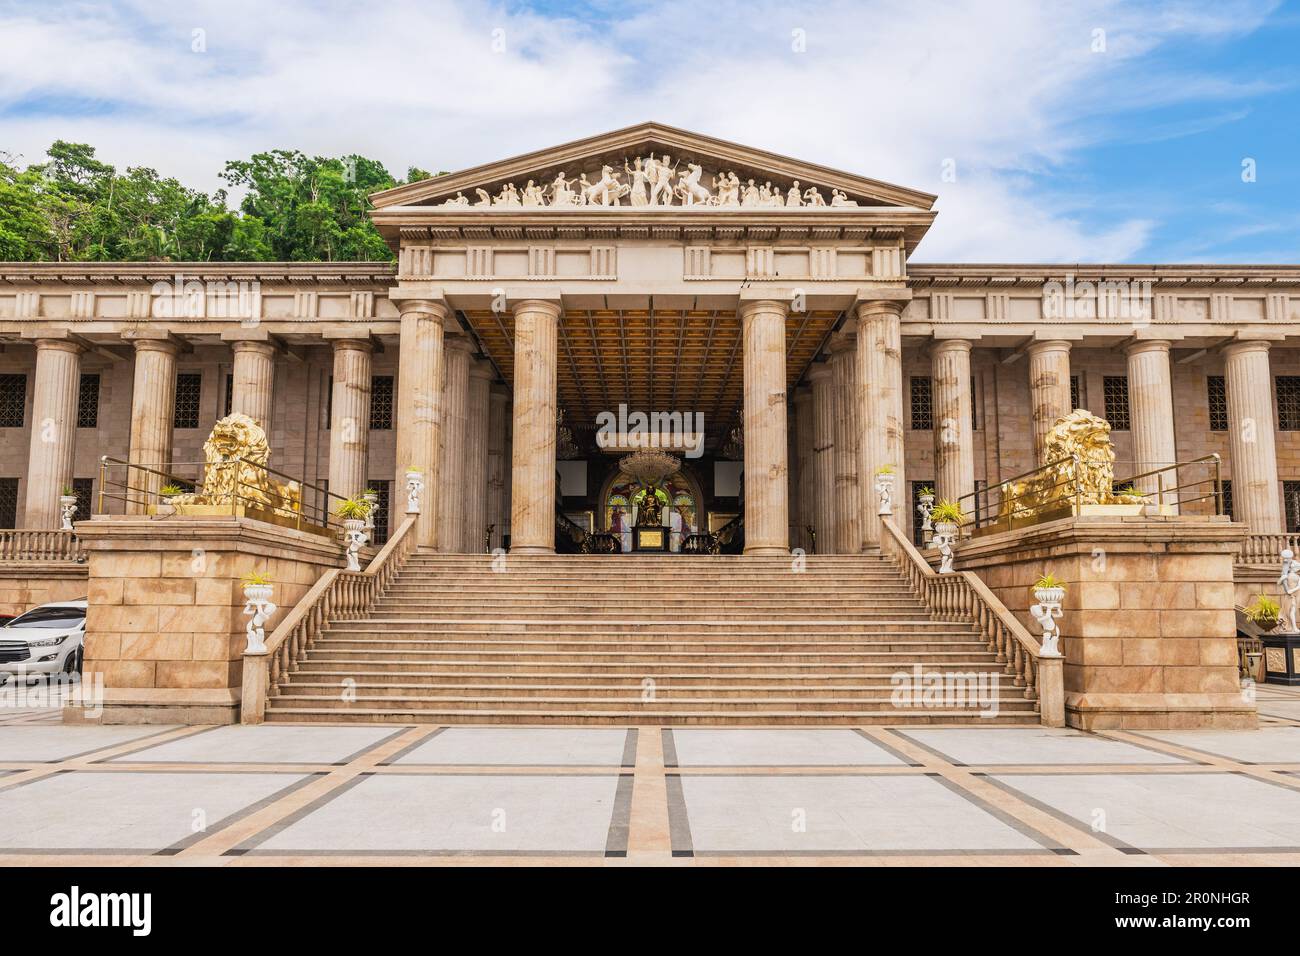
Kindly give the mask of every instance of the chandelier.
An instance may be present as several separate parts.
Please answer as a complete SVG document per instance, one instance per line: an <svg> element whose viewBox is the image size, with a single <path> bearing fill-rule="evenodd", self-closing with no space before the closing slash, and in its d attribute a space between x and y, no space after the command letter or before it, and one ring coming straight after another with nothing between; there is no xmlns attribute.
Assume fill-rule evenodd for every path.
<svg viewBox="0 0 1300 956"><path fill-rule="evenodd" d="M636 479L645 487L655 487L664 479L680 469L680 460L662 451L642 450L623 457L618 464L623 472Z"/></svg>

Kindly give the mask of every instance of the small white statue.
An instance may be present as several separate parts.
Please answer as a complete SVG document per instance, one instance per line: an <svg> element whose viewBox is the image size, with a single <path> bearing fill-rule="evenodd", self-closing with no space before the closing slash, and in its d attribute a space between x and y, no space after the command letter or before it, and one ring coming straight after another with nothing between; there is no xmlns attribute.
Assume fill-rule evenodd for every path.
<svg viewBox="0 0 1300 956"><path fill-rule="evenodd" d="M279 607L270 600L271 587L261 586L255 590L251 588L245 590L246 602L243 614L251 618L246 627L247 644L245 651L251 653L265 653L266 649L264 628L269 618L275 614ZM253 595L248 593L254 591Z"/></svg>
<svg viewBox="0 0 1300 956"><path fill-rule="evenodd" d="M800 207L804 205L803 195L801 190L799 181L795 180L787 193L787 199L785 205L788 207Z"/></svg>
<svg viewBox="0 0 1300 956"><path fill-rule="evenodd" d="M492 205L492 197L481 187L475 189L475 193L479 200L473 204L477 207L488 207Z"/></svg>
<svg viewBox="0 0 1300 956"><path fill-rule="evenodd" d="M454 198L450 198L444 201L442 205L449 207L464 207L470 204L469 199L462 192L458 192Z"/></svg>
<svg viewBox="0 0 1300 956"><path fill-rule="evenodd" d="M420 496L424 486L422 474L417 471L408 471L406 475L406 482L408 497L406 514L420 514Z"/></svg>
<svg viewBox="0 0 1300 956"><path fill-rule="evenodd" d="M954 573L954 550L952 544L953 536L948 534L935 534L932 539L932 545L939 549L941 557L941 563L937 573L944 574Z"/></svg>
<svg viewBox="0 0 1300 956"><path fill-rule="evenodd" d="M571 185L566 179L565 173L561 170L558 174L551 187L552 196L551 207L571 207L577 205L578 197Z"/></svg>
<svg viewBox="0 0 1300 956"><path fill-rule="evenodd" d="M833 207L854 207L859 206L857 202L848 198L847 194L838 189L833 189L833 196L830 205Z"/></svg>
<svg viewBox="0 0 1300 956"><path fill-rule="evenodd" d="M61 530L66 531L74 531L73 520L76 513L78 505L74 497L72 500L62 500L61 507Z"/></svg>
<svg viewBox="0 0 1300 956"><path fill-rule="evenodd" d="M521 202L523 207L531 208L544 206L544 189L533 180L529 179L522 192Z"/></svg>
<svg viewBox="0 0 1300 956"><path fill-rule="evenodd" d="M1290 632L1300 632L1300 625L1297 621L1298 609L1297 605L1300 601L1300 563L1295 560L1292 550L1286 548L1281 552L1282 568L1278 583L1282 593L1282 606L1279 618L1279 628L1288 623Z"/></svg>
<svg viewBox="0 0 1300 956"><path fill-rule="evenodd" d="M876 475L875 486L878 497L878 516L892 516L892 489L895 476L891 473L883 472Z"/></svg>
<svg viewBox="0 0 1300 956"><path fill-rule="evenodd" d="M744 207L755 207L763 204L762 194L760 188L756 186L754 180L750 178L744 188L741 204Z"/></svg>
<svg viewBox="0 0 1300 956"><path fill-rule="evenodd" d="M650 199L650 206L661 205L668 206L673 204L674 192L673 179L676 174L676 170L669 155L663 155L662 161L656 161L652 155L646 168L652 184Z"/></svg>
<svg viewBox="0 0 1300 956"><path fill-rule="evenodd" d="M677 193L680 197L683 206L692 206L698 204L708 204L712 197L708 189L699 182L702 174L702 168L697 163L687 163L687 173L682 176L678 184Z"/></svg>
<svg viewBox="0 0 1300 956"><path fill-rule="evenodd" d="M933 496L923 495L917 507L917 511L921 519L921 530L924 532L933 532L933 526L931 517L933 509Z"/></svg>
<svg viewBox="0 0 1300 956"><path fill-rule="evenodd" d="M822 207L826 205L825 201L816 187L810 187L804 192L803 196L808 206L817 207Z"/></svg>
<svg viewBox="0 0 1300 956"><path fill-rule="evenodd" d="M1042 637L1041 656L1055 657L1060 656L1058 640L1060 632L1056 621L1062 617L1063 612L1059 601L1032 604L1028 610L1043 632Z"/></svg>
<svg viewBox="0 0 1300 956"><path fill-rule="evenodd" d="M359 553L362 547L366 544L368 536L364 528L344 530L344 536L346 544L346 570L352 572L360 572Z"/></svg>

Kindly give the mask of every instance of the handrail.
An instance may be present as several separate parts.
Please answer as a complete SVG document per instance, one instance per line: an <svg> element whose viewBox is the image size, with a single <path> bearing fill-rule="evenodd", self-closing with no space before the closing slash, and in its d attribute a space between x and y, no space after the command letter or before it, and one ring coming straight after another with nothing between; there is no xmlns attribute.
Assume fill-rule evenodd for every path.
<svg viewBox="0 0 1300 956"><path fill-rule="evenodd" d="M87 556L74 532L50 529L0 529L0 561L27 561L60 560L84 562Z"/></svg>
<svg viewBox="0 0 1300 956"><path fill-rule="evenodd" d="M260 723L264 715L266 700L277 693L280 685L331 620L359 618L365 614L377 598L385 591L416 546L417 537L414 531L419 515L408 515L378 554L359 573L333 568L326 570L267 638L264 651L245 653L241 716L242 723Z"/></svg>
<svg viewBox="0 0 1300 956"><path fill-rule="evenodd" d="M933 612L972 618L984 637L989 650L994 652L1015 686L1024 688L1024 698L1034 701L1044 723L1057 727L1064 723L1062 673L1058 656L1043 656L1041 644L973 571L962 571L942 575L936 572L890 517L881 520L886 532L881 539L882 550L896 561L914 591ZM1043 661L1051 661L1051 666L1044 666Z"/></svg>

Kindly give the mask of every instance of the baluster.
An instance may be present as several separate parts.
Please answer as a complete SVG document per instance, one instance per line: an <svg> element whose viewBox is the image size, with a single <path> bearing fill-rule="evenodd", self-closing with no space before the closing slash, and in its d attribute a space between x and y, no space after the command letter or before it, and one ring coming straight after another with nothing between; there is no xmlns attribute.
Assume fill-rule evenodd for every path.
<svg viewBox="0 0 1300 956"><path fill-rule="evenodd" d="M995 639L996 661L1001 664L1007 663L1006 650L1006 628L999 620L995 625Z"/></svg>
<svg viewBox="0 0 1300 956"><path fill-rule="evenodd" d="M1016 639L1015 646L1015 673L1013 679L1014 686L1021 687L1025 686L1025 653L1024 648L1020 641Z"/></svg>

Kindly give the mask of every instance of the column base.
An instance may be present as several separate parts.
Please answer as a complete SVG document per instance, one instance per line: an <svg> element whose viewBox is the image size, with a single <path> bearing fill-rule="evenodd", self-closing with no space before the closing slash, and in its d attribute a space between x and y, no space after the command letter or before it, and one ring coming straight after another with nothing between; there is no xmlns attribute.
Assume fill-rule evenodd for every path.
<svg viewBox="0 0 1300 956"><path fill-rule="evenodd" d="M554 547L523 545L511 547L508 553L520 555L552 555L556 553Z"/></svg>
<svg viewBox="0 0 1300 956"><path fill-rule="evenodd" d="M785 556L789 556L790 552L787 547L777 546L769 546L758 545L751 547L744 547L743 554L747 556L772 556L776 555Z"/></svg>

